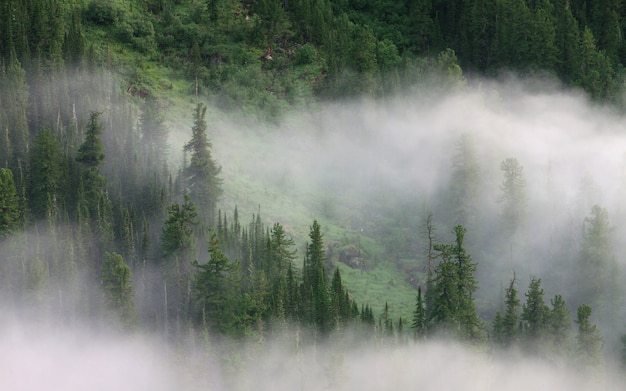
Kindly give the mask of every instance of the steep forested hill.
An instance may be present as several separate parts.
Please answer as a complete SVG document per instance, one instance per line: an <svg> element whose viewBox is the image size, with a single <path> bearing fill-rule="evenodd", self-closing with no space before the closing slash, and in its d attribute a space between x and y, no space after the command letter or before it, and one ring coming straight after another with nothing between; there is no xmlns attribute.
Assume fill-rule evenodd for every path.
<svg viewBox="0 0 626 391"><path fill-rule="evenodd" d="M111 322L123 329L152 330L174 341L190 334L258 338L311 326L314 341L350 325L383 341L444 334L473 343L507 347L520 343L535 353L547 346L561 353L574 349L566 343L570 318L560 288L578 314L580 355L595 361L601 341L590 321L592 305L617 337L624 314L620 264L613 255L613 229L588 180L575 206L552 204L550 225L541 220L545 204L532 210L543 189L551 200L558 194L555 185L536 186L527 192L524 166L502 146L474 139L466 130L495 123L504 133L516 126L501 119L515 103L549 123L567 127L535 107L574 105L582 117L602 117L601 129L620 129L617 114L623 109L626 9L620 1L514 0L410 0L406 1L328 0L0 0L0 302L7 307L61 318ZM537 85L573 92L566 98L543 92L528 99L525 88L540 90ZM529 286L524 306L517 297L517 267L529 271L521 280ZM556 284L545 291L555 298L547 306L538 270ZM516 87L492 85L489 80L507 76L516 80ZM584 104L588 100L607 109L601 116ZM529 167L545 173L553 167L548 163ZM571 259L581 260L581 268L567 269ZM536 124L514 116L516 121L532 129ZM536 259L546 258L556 267L546 268ZM528 150L510 149L531 160ZM522 97L506 101L511 90ZM476 117L488 106L488 119ZM441 130L441 139L428 138Z"/></svg>

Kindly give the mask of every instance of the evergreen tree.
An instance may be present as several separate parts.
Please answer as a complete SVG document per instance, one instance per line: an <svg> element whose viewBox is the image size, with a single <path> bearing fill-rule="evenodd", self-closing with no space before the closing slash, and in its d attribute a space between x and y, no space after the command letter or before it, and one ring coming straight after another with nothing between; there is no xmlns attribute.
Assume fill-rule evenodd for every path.
<svg viewBox="0 0 626 391"><path fill-rule="evenodd" d="M410 38L411 50L417 54L422 54L426 53L430 50L434 36L434 22L431 17L432 5L432 0L410 0L408 3L408 16L407 20L408 26L408 34Z"/></svg>
<svg viewBox="0 0 626 391"><path fill-rule="evenodd" d="M62 153L61 146L51 130L43 128L38 134L35 140L30 156L30 175L29 194L28 198L31 212L35 218L40 219L45 218L48 212L48 200L53 200L60 203L60 191L62 184Z"/></svg>
<svg viewBox="0 0 626 391"><path fill-rule="evenodd" d="M331 282L330 297L331 316L336 328L339 327L351 318L351 304L349 300L346 300L348 296L341 279L339 268L335 268Z"/></svg>
<svg viewBox="0 0 626 391"><path fill-rule="evenodd" d="M195 204L191 201L189 196L185 195L185 200L183 204L172 204L168 209L168 217L163 226L161 248L163 256L167 258L173 255L180 254L190 254L194 247L195 243L193 232L193 226L198 225Z"/></svg>
<svg viewBox="0 0 626 391"><path fill-rule="evenodd" d="M100 172L100 166L105 158L104 147L101 137L104 128L100 121L100 112L91 112L87 126L84 142L80 146L75 160L83 165L84 169L82 173L82 183L84 187L84 194L88 210L91 218L96 218L99 203L104 194L105 186L105 179Z"/></svg>
<svg viewBox="0 0 626 391"><path fill-rule="evenodd" d="M580 43L579 34L579 27L577 22L572 13L569 0L554 0L555 26L555 44L557 51L557 57L555 66L557 73L561 79L568 83L572 82L577 74L577 70L580 59L579 47Z"/></svg>
<svg viewBox="0 0 626 391"><path fill-rule="evenodd" d="M547 332L556 350L566 351L567 333L570 327L570 322L569 311L562 296L561 295L557 295L551 300L552 308L549 314L548 323L548 328Z"/></svg>
<svg viewBox="0 0 626 391"><path fill-rule="evenodd" d="M577 318L576 322L578 326L578 333L576 337L576 347L579 361L584 365L591 365L598 364L601 358L601 354L604 346L604 341L596 325L591 323L590 316L591 318L592 310L589 305L583 304L577 308Z"/></svg>
<svg viewBox="0 0 626 391"><path fill-rule="evenodd" d="M235 313L239 290L238 284L240 271L240 264L236 261L230 261L222 251L219 246L216 235L212 231L208 249L210 257L207 263L200 264L196 261L191 262L197 271L194 282L194 301L196 305L197 312L201 317L201 321L207 323L210 328L221 332L233 331L236 322Z"/></svg>
<svg viewBox="0 0 626 391"><path fill-rule="evenodd" d="M295 245L293 239L287 237L283 227L280 223L275 223L272 228L270 236L270 247L268 252L269 262L269 275L271 279L280 276L285 276L288 268L296 257L297 251L291 249Z"/></svg>
<svg viewBox="0 0 626 391"><path fill-rule="evenodd" d="M441 330L445 333L454 335L462 339L475 343L480 342L484 337L484 326L476 311L473 295L478 288L478 283L474 275L476 268L476 264L472 262L471 256L467 254L463 244L466 229L460 225L454 228L456 239L456 244L439 244L434 247L441 257L441 261L435 270L435 276L433 302L433 309L429 314L430 318L428 322L436 331Z"/></svg>
<svg viewBox="0 0 626 391"><path fill-rule="evenodd" d="M506 291L505 302L506 309L502 321L502 330L500 342L505 347L509 347L517 343L519 338L520 318L518 311L520 306L520 302L517 296L517 291L515 288L516 279L515 274Z"/></svg>
<svg viewBox="0 0 626 391"><path fill-rule="evenodd" d="M82 65L84 65L86 49L86 39L82 29L82 13L77 8L71 12L71 20L65 33L63 48L65 61L70 66L77 68Z"/></svg>
<svg viewBox="0 0 626 391"><path fill-rule="evenodd" d="M211 151L212 145L209 140L207 134L207 125L205 120L206 106L198 102L194 115L194 124L192 128L192 138L184 147L185 151L191 153L191 158L189 163L184 169L186 187L191 199L197 206L202 222L210 226L215 225L215 219L216 205L223 192L222 187L222 181L219 177L221 169L213 158Z"/></svg>
<svg viewBox="0 0 626 391"><path fill-rule="evenodd" d="M5 150L11 153L1 159L8 161L8 168L17 173L19 166L27 161L27 155L29 151L28 105L29 93L29 88L26 79L26 73L21 63L14 59L7 61L7 67L2 66L0 69L0 91L2 91L2 98L5 123L4 124L7 137L2 140L6 145ZM21 186L17 177L17 187Z"/></svg>
<svg viewBox="0 0 626 391"><path fill-rule="evenodd" d="M616 94L615 75L615 71L611 64L610 59L602 52L596 46L594 35L589 27L585 27L582 33L580 44L580 61L576 78L574 80L574 85L582 87L592 98L597 100L613 98Z"/></svg>
<svg viewBox="0 0 626 391"><path fill-rule="evenodd" d="M422 339L425 337L427 328L426 321L426 309L424 301L422 298L422 292L421 287L418 287L418 291L416 303L416 307L413 313L413 321L410 327L413 329L414 337L417 339Z"/></svg>
<svg viewBox="0 0 626 391"><path fill-rule="evenodd" d="M494 61L494 46L496 43L496 34L498 27L497 20L498 0L478 0L473 2L469 11L468 24L467 28L468 32L468 46L469 52L465 53L464 60L471 63L470 69L476 69L480 71L487 71L492 65Z"/></svg>
<svg viewBox="0 0 626 391"><path fill-rule="evenodd" d="M124 327L132 327L136 325L137 320L134 299L134 291L131 276L131 271L124 261L120 254L106 252L105 258L100 275L102 286L104 303L107 310L117 315Z"/></svg>
<svg viewBox="0 0 626 391"><path fill-rule="evenodd" d="M594 205L591 210L591 215L584 218L580 260L580 283L581 296L603 312L603 307L613 308L618 283L615 276L616 264L613 253L613 244L614 228L610 225L608 211L598 205Z"/></svg>
<svg viewBox="0 0 626 391"><path fill-rule="evenodd" d="M623 45L623 34L619 20L619 14L620 10L623 6L622 2L618 0L606 0L602 2L591 2L590 19L589 25L597 41L597 45L613 63L617 62L620 46Z"/></svg>
<svg viewBox="0 0 626 391"><path fill-rule="evenodd" d="M544 341L545 334L548 330L549 314L549 309L544 300L544 291L541 287L541 280L532 276L526 296L526 303L523 305L521 318L524 323L524 336L529 347L533 349L539 348Z"/></svg>
<svg viewBox="0 0 626 391"><path fill-rule="evenodd" d="M508 158L500 163L500 168L503 173L504 177L503 181L500 187L502 193L499 200L502 206L501 218L505 231L510 235L515 233L517 229L521 227L525 219L527 202L526 187L526 183L523 173L523 168L515 158Z"/></svg>
<svg viewBox="0 0 626 391"><path fill-rule="evenodd" d="M330 309L329 294L325 266L325 255L323 237L319 223L315 219L309 233L310 242L307 244L303 270L303 293L306 307L308 308L308 316L305 318L314 325L316 329L321 335L325 335L330 329Z"/></svg>
<svg viewBox="0 0 626 391"><path fill-rule="evenodd" d="M19 200L15 184L11 170L4 168L0 168L0 239L1 239L15 231L20 226L20 215Z"/></svg>
<svg viewBox="0 0 626 391"><path fill-rule="evenodd" d="M451 198L450 203L455 223L471 229L475 224L478 214L478 204L481 192L481 184L480 167L477 158L476 147L472 137L468 134L462 134L455 144L455 153L452 159L453 172L450 184L450 190Z"/></svg>
<svg viewBox="0 0 626 391"><path fill-rule="evenodd" d="M30 264L26 278L25 288L31 305L33 305L40 311L45 310L49 303L49 269L47 263L43 261L40 257L35 257Z"/></svg>

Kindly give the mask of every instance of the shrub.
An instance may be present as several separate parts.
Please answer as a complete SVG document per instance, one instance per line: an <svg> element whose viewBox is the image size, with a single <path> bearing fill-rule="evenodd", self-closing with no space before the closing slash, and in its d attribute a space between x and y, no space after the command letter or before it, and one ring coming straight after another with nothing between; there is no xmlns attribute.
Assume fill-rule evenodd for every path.
<svg viewBox="0 0 626 391"><path fill-rule="evenodd" d="M121 18L123 14L123 10L115 1L95 0L90 3L85 12L85 16L87 20L95 24L106 26L107 25L111 25L117 23Z"/></svg>
<svg viewBox="0 0 626 391"><path fill-rule="evenodd" d="M317 54L314 45L307 43L304 45L295 52L295 65L304 65L311 64L314 60Z"/></svg>

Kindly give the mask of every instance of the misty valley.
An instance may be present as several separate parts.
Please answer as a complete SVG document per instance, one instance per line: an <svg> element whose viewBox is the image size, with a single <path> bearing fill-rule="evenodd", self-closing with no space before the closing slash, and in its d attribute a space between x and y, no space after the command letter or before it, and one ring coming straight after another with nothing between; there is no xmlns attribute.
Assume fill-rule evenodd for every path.
<svg viewBox="0 0 626 391"><path fill-rule="evenodd" d="M0 0L0 365L0 388L10 390L197 390L386 390L402 388L492 390L621 390L626 381L626 229L626 113L624 81L626 8L618 2L501 0L477 1L327 1L117 0L35 1Z"/></svg>

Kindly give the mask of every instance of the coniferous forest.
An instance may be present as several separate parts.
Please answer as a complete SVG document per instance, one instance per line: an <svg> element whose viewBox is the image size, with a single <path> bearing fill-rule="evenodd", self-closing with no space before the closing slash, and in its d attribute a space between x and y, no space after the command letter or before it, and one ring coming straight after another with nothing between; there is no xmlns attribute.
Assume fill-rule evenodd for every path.
<svg viewBox="0 0 626 391"><path fill-rule="evenodd" d="M163 341L178 357L216 364L237 375L267 346L279 339L293 355L315 347L327 389L342 389L347 365L339 354L324 355L323 346L395 348L405 346L427 355L433 341L452 340L492 359L524 356L597 372L626 367L626 298L623 248L626 180L623 148L626 47L626 5L619 1L561 0L291 0L0 0L0 307L6 314L65 329L84 327L118 335L147 335ZM543 138L550 131L565 133L585 145L562 162L554 152L542 162ZM568 117L565 107L572 107L582 125L558 119ZM494 127L500 133L474 135L473 129ZM477 112L492 115L480 121Z"/></svg>

